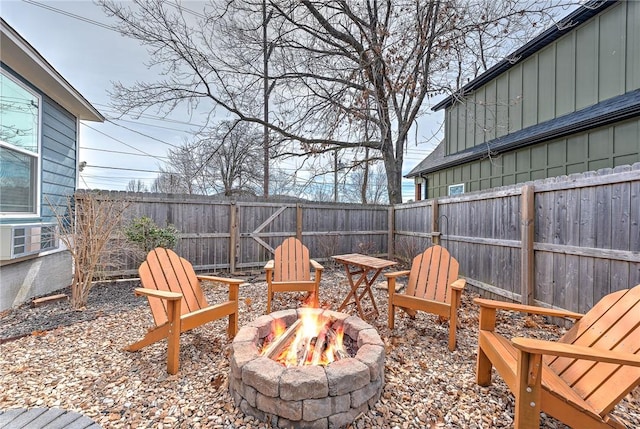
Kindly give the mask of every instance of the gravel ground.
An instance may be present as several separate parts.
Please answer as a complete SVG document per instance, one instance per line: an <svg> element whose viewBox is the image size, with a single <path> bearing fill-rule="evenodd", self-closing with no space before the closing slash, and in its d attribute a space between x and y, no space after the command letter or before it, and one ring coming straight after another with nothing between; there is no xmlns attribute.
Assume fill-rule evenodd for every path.
<svg viewBox="0 0 640 429"><path fill-rule="evenodd" d="M139 284L135 281L98 284L92 289L87 311L72 311L64 301L33 308L27 305L0 313L0 410L21 407L57 407L84 413L106 428L265 428L266 424L245 416L234 406L227 387L229 342L225 335L225 321L217 321L181 335L180 372L172 377L166 373L166 342L157 343L136 353L123 351L126 345L142 337L147 327L152 326L152 318L145 299L134 297L133 290ZM507 428L513 426L514 399L498 375L490 387L480 387L475 382L478 311L472 300L476 295L466 291L460 313L457 350L451 354L447 349L448 323L439 323L435 316L420 312L414 321L398 311L395 331L387 329L386 290L374 289L381 315L369 322L378 329L387 346L385 388L376 408L358 417L351 427L358 428ZM564 331L541 318L523 317L517 314L501 313L499 331L509 337L526 331L527 335L548 339L556 339ZM266 284L262 273L245 277L247 283L241 286L240 326L263 314L266 308ZM348 290L344 272L328 267L323 275L320 294L323 305L336 310ZM640 410L637 389L617 406L613 413L631 428L640 427ZM276 294L273 311L300 306L300 294ZM205 291L210 303L224 298L224 289L208 285ZM543 416L541 428L567 428L555 420Z"/></svg>

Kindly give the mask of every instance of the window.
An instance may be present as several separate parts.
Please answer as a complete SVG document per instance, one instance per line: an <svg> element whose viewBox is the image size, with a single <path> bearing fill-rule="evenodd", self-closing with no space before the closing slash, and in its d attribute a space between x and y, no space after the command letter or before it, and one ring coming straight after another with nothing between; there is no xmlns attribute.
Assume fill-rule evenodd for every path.
<svg viewBox="0 0 640 429"><path fill-rule="evenodd" d="M450 185L448 187L448 194L449 196L453 196L460 195L464 193L464 183L460 184Z"/></svg>
<svg viewBox="0 0 640 429"><path fill-rule="evenodd" d="M4 72L0 70L0 177L1 181L0 190L0 213L4 215L34 215L38 213L37 199L38 187L40 100L38 96Z"/></svg>

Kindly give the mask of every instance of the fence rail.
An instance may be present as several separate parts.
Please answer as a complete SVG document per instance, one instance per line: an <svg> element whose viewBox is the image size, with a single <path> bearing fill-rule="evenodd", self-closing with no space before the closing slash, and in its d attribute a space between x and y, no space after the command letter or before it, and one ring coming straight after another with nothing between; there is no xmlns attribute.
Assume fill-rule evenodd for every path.
<svg viewBox="0 0 640 429"><path fill-rule="evenodd" d="M313 258L323 261L330 260L330 255L357 252L408 260L433 243L441 243L460 263L460 272L473 287L516 301L585 312L605 294L640 283L640 163L633 166L550 179L486 191L393 206L318 203L221 201L203 196L183 196L116 192L100 193L110 198L127 198L131 203L125 215L126 220L149 215L160 227L171 223L181 232L176 251L192 262L197 270L259 270L271 257L273 249L289 236L298 236L308 247ZM134 273L138 262L130 264L122 273Z"/></svg>

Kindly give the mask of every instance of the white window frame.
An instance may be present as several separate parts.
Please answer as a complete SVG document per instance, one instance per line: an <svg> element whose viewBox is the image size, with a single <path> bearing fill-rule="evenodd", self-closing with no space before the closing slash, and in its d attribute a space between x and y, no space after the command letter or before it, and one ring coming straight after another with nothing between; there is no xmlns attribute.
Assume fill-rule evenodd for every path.
<svg viewBox="0 0 640 429"><path fill-rule="evenodd" d="M13 212L0 212L0 219L6 218L17 219L30 219L39 218L41 214L41 209L42 153L42 117L43 97L38 93L4 69L0 68L0 72L4 77L9 79L17 85L33 96L38 100L38 112L37 149L37 153L22 149L0 139L0 146L4 147L10 150L36 158L35 200L35 213Z"/></svg>
<svg viewBox="0 0 640 429"><path fill-rule="evenodd" d="M464 194L465 190L465 184L463 183L458 183L460 184L449 185L448 188L448 196L455 196L459 195Z"/></svg>

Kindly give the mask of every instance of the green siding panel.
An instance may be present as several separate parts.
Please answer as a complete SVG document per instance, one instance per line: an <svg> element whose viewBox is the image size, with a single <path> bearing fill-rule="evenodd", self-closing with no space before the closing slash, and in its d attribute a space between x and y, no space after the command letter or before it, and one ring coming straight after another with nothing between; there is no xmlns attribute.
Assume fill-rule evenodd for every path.
<svg viewBox="0 0 640 429"><path fill-rule="evenodd" d="M611 147L609 136L609 129L599 129L589 133L588 154L589 160L595 160L610 157Z"/></svg>
<svg viewBox="0 0 640 429"><path fill-rule="evenodd" d="M447 195L449 185L464 183L467 192L541 179L625 165L630 165L640 161L640 117L563 139L559 139L501 154L500 156L482 159L434 173L428 177L428 189L427 194L429 198Z"/></svg>
<svg viewBox="0 0 640 429"><path fill-rule="evenodd" d="M496 93L497 89L497 84L495 79L486 85L485 98L485 125L486 131L484 136L485 142L496 138L497 106L497 97Z"/></svg>
<svg viewBox="0 0 640 429"><path fill-rule="evenodd" d="M523 72L522 76L523 82L522 87L523 101L522 128L537 124L538 108L538 57L535 55L526 60L523 64Z"/></svg>
<svg viewBox="0 0 640 429"><path fill-rule="evenodd" d="M483 143L486 141L485 136L485 129L486 97L486 91L484 87L475 92L475 113L476 111L475 120L475 128L474 145L478 145ZM467 148L471 148L473 146L467 146Z"/></svg>
<svg viewBox="0 0 640 429"><path fill-rule="evenodd" d="M640 88L640 1L628 1L619 3L583 24L467 96L464 104L458 103L449 108L451 115L447 120L447 154L453 154L519 130L593 105L600 101Z"/></svg>
<svg viewBox="0 0 640 429"><path fill-rule="evenodd" d="M522 127L522 100L523 96L522 89L522 66L521 64L514 67L508 71L509 81L509 125L508 132L511 133L520 130Z"/></svg>
<svg viewBox="0 0 640 429"><path fill-rule="evenodd" d="M556 60L555 111L557 117L573 112L575 107L575 33L571 33L558 40L556 48Z"/></svg>
<svg viewBox="0 0 640 429"><path fill-rule="evenodd" d="M621 94L625 93L625 51L626 45L625 41L626 29L626 6L622 3L615 6L610 10L604 12L600 17L599 40L600 40L599 53L599 102Z"/></svg>
<svg viewBox="0 0 640 429"><path fill-rule="evenodd" d="M516 156L514 152L509 152L511 153L507 153L502 157L503 167L503 174L512 174L516 172Z"/></svg>
<svg viewBox="0 0 640 429"><path fill-rule="evenodd" d="M626 122L628 123L621 124L615 127L614 132L614 141L613 154L618 155L634 154L640 153L640 140L638 137L640 133L638 129L640 123L636 122Z"/></svg>
<svg viewBox="0 0 640 429"><path fill-rule="evenodd" d="M457 148L458 134L458 113L460 108L458 104L454 109L450 109L447 116L448 120L448 140L449 144L454 143ZM453 153L449 146L447 152L449 154Z"/></svg>
<svg viewBox="0 0 640 429"><path fill-rule="evenodd" d="M466 144L466 133L467 113L467 109L466 104L461 104L457 106L458 125L457 138L455 142L451 142L451 146L455 153L459 151L464 149Z"/></svg>
<svg viewBox="0 0 640 429"><path fill-rule="evenodd" d="M627 10L627 35L626 39L627 43L626 48L627 59L626 64L626 90L631 91L640 88L640 24L640 2L635 1L631 2L626 2Z"/></svg>
<svg viewBox="0 0 640 429"><path fill-rule="evenodd" d="M511 103L509 96L509 79L508 74L503 74L497 79L496 90L497 105L496 110L496 137L500 137L507 134L509 126L509 107Z"/></svg>
<svg viewBox="0 0 640 429"><path fill-rule="evenodd" d="M551 166L564 165L566 162L566 158L567 146L565 140L559 140L551 142L547 145L547 165Z"/></svg>
<svg viewBox="0 0 640 429"><path fill-rule="evenodd" d="M555 81L556 69L555 58L556 54L555 49L555 44L553 44L539 52L538 57L538 100L537 104L538 110L536 123L549 120L555 118L555 104L556 94Z"/></svg>
<svg viewBox="0 0 640 429"><path fill-rule="evenodd" d="M578 136L573 136L568 139L567 146L567 161L570 163L584 163L588 156L587 145L588 138L587 134L583 134Z"/></svg>
<svg viewBox="0 0 640 429"><path fill-rule="evenodd" d="M516 171L529 171L531 167L530 156L530 150L527 148L516 152Z"/></svg>
<svg viewBox="0 0 640 429"><path fill-rule="evenodd" d="M567 166L567 170L566 174L568 175L578 173L582 173L586 171L587 171L586 165L585 161L580 163L572 164L568 164Z"/></svg>
<svg viewBox="0 0 640 429"><path fill-rule="evenodd" d="M476 121L475 113L476 107L475 102L475 98L472 96L466 100L468 100L466 104L466 124L465 128L466 133L464 146L460 147L459 144L459 150L462 150L473 147L475 143L474 144Z"/></svg>
<svg viewBox="0 0 640 429"><path fill-rule="evenodd" d="M576 110L595 104L598 99L598 73L597 69L598 63L598 42L597 38L598 34L598 20L594 19L576 30L576 89Z"/></svg>
<svg viewBox="0 0 640 429"><path fill-rule="evenodd" d="M536 170L540 170L544 169L547 165L547 156L546 145L538 145L531 148L531 168Z"/></svg>

